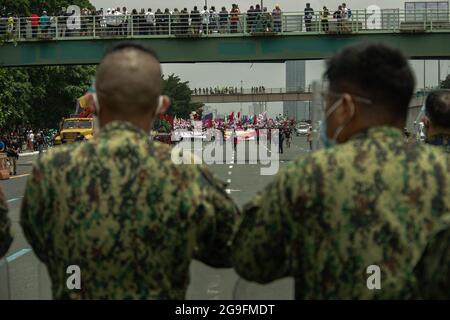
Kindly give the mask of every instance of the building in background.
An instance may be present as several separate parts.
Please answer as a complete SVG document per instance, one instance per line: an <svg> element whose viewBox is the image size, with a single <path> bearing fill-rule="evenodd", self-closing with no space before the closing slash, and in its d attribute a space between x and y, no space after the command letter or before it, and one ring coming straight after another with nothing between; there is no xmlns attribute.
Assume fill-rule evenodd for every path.
<svg viewBox="0 0 450 320"><path fill-rule="evenodd" d="M306 86L306 61L288 61L285 63L286 69L286 90L289 91L305 90ZM287 101L283 103L283 115L289 118L293 118L299 120L310 119L309 108L309 104L310 103L306 102Z"/></svg>

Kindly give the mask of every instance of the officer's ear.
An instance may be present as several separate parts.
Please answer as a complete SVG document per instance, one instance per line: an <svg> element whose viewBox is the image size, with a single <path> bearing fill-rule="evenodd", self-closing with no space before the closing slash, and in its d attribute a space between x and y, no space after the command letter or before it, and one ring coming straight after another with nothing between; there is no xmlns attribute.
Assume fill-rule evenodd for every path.
<svg viewBox="0 0 450 320"><path fill-rule="evenodd" d="M423 116L422 121L424 123L424 127L427 129L429 129L431 123L429 118L427 116Z"/></svg>
<svg viewBox="0 0 450 320"><path fill-rule="evenodd" d="M159 104L157 112L158 114L162 114L166 113L168 109L169 109L171 105L171 101L170 97L166 96L167 95L163 95L159 97L161 98L160 99Z"/></svg>

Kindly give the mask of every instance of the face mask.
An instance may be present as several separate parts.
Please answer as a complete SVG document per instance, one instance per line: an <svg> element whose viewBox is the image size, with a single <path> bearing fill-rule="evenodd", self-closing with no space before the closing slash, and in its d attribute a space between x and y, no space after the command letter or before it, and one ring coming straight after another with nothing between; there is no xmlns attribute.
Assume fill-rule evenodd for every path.
<svg viewBox="0 0 450 320"><path fill-rule="evenodd" d="M332 137L334 138L329 138L327 134L327 120L329 117L337 108L342 102L343 98L341 98L334 103L326 114L323 121L320 125L320 136L321 142L324 146L325 148L329 148L335 146L337 143L336 137L337 138L336 134Z"/></svg>

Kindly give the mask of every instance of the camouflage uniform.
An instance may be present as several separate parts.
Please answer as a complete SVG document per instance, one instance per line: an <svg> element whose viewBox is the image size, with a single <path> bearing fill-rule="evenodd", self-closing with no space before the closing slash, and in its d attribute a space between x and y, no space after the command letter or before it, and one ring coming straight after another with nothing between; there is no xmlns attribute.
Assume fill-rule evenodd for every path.
<svg viewBox="0 0 450 320"><path fill-rule="evenodd" d="M428 138L426 142L429 144L433 145L440 146L443 148L445 152L450 153L450 135L448 134L438 134L436 135L431 136L433 137Z"/></svg>
<svg viewBox="0 0 450 320"><path fill-rule="evenodd" d="M417 297L417 287L429 281L441 285L441 294L450 295L449 243L432 243L425 264L435 269L423 267L421 273L414 270L428 243L441 231L440 238L449 238L450 212L450 159L439 150L423 144L405 144L403 134L398 128L378 127L356 135L347 143L313 153L288 165L267 188L245 207L243 220L233 241L233 264L238 273L247 280L265 283L290 275L296 279L296 299L348 299L403 298ZM369 290L366 285L369 275L366 268L371 265L378 265L381 269L381 290ZM429 294L438 294L430 289Z"/></svg>
<svg viewBox="0 0 450 320"><path fill-rule="evenodd" d="M10 228L11 224L9 219L8 216L8 209L7 205L6 200L0 187L0 258L4 256L8 250L13 240L10 233Z"/></svg>
<svg viewBox="0 0 450 320"><path fill-rule="evenodd" d="M52 282L54 299L184 299L189 280L189 267L191 259L196 258L214 267L231 267L230 254L231 236L238 212L237 208L224 191L224 185L213 178L206 168L193 165L175 165L171 160L171 149L166 145L150 141L146 133L126 122L113 122L104 127L94 141L54 149L37 161L26 188L21 215L21 222L25 235L38 257L47 265ZM81 290L68 290L66 268L70 265L78 265L81 270Z"/></svg>

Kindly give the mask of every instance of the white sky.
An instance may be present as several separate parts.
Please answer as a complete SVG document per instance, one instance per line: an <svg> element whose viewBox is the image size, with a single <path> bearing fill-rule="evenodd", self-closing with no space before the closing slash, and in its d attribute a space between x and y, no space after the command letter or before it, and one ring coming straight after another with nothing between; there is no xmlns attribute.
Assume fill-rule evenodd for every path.
<svg viewBox="0 0 450 320"><path fill-rule="evenodd" d="M204 63L200 64L169 64L163 65L163 73L168 74L174 73L184 81L189 81L192 88L199 87L232 86L240 87L242 81L245 88L262 85L268 88L280 88L285 87L285 65L281 63L267 64L256 63L252 65L247 63ZM195 4L200 7L205 4L205 0L90 0L97 8L120 7L126 6L128 10L144 8L161 9L168 8L172 10L176 7L180 9L186 6L190 11ZM364 9L371 5L377 5L381 8L397 8L404 9L404 0L398 0L325 0L309 0L313 9L318 10L325 4L331 11L344 1L351 10ZM270 9L279 3L283 11L302 11L308 1L288 0L264 0L264 5ZM307 61L306 66L306 79L307 85L314 80L319 80L323 72L323 61ZM218 8L225 5L229 9L232 3L237 3L242 10L247 10L249 6L260 2L260 0L208 0L208 6L214 5ZM426 86L436 86L438 82L437 61L426 61ZM417 88L422 88L424 75L423 68L423 61L418 60L411 62L416 74ZM450 70L450 61L441 61L441 79L446 77ZM281 103L271 105L275 107L274 113L281 113ZM221 106L228 111L237 106Z"/></svg>

